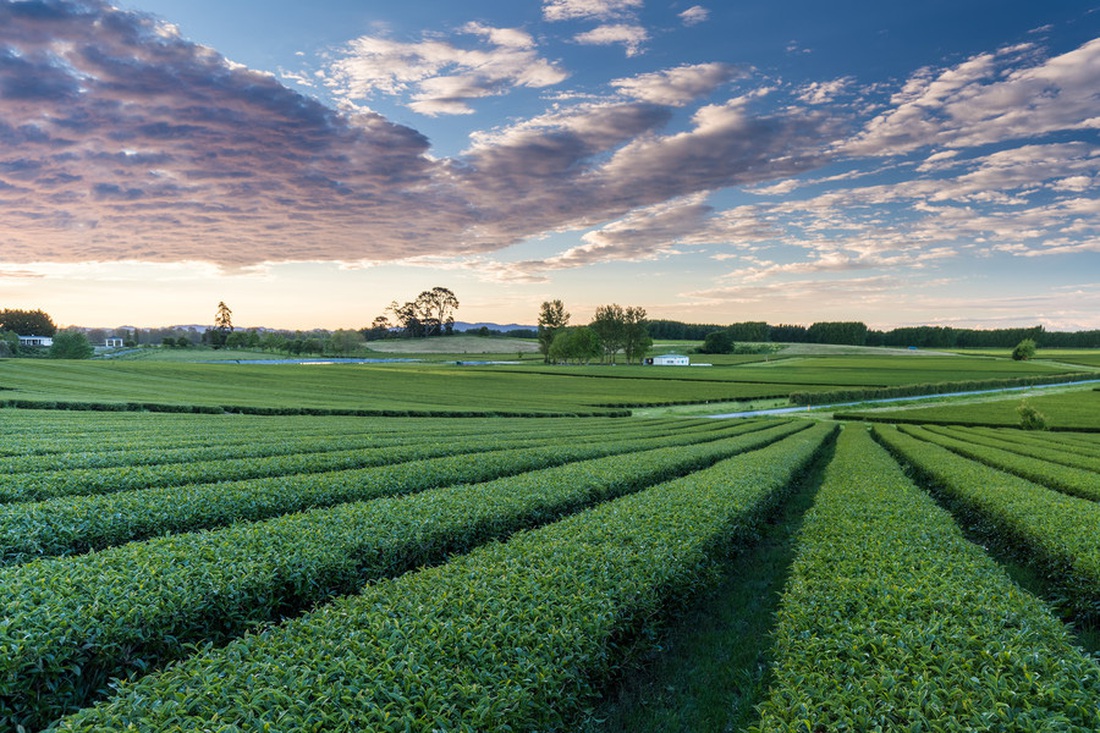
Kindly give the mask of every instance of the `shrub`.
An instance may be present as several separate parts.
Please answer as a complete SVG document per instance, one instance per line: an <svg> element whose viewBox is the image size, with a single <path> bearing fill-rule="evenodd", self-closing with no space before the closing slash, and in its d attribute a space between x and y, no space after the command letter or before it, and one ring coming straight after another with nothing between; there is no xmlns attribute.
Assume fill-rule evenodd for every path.
<svg viewBox="0 0 1100 733"><path fill-rule="evenodd" d="M1025 400L1017 408L1017 412L1020 417L1020 427L1025 430L1046 430L1049 428L1046 416Z"/></svg>

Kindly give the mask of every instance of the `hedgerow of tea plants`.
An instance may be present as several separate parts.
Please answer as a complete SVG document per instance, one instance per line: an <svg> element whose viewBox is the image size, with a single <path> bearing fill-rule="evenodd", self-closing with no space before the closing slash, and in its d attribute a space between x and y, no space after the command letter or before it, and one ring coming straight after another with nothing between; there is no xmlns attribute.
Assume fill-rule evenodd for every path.
<svg viewBox="0 0 1100 733"><path fill-rule="evenodd" d="M60 731L292 730L297 731L418 731L481 732L571 730L598 687L628 657L639 637L651 632L670 598L685 595L705 581L716 557L752 541L755 527L822 447L834 427L818 425L780 443L576 515L549 526L482 548L445 564L369 586L360 595L343 598L299 619L200 654L119 690L114 699L58 722Z"/></svg>
<svg viewBox="0 0 1100 733"><path fill-rule="evenodd" d="M1100 476L1096 472L1054 463L1035 457L1021 455L1009 450L972 443L937 431L914 426L899 426L899 430L922 440L947 448L957 454L1010 473L1064 493L1096 501L1100 500Z"/></svg>
<svg viewBox="0 0 1100 733"><path fill-rule="evenodd" d="M910 482L896 462L859 427L849 425L842 433L814 505L803 523L798 552L778 615L771 686L754 733L837 731L1094 731L1100 728L1100 665L1072 645L1065 628L1038 599L1020 589L990 557L965 539L952 518Z"/></svg>
<svg viewBox="0 0 1100 733"><path fill-rule="evenodd" d="M1002 544L1031 560L1062 593L1068 608L1079 617L1091 619L1100 614L1100 507L1097 503L1058 492L958 455L940 446L921 441L892 427L876 425L873 431L878 440L915 471L920 480L940 495L964 521L991 540Z"/></svg>
<svg viewBox="0 0 1100 733"><path fill-rule="evenodd" d="M0 642L0 724L33 728L88 702L114 677L126 677L182 655L191 643L219 641L341 593L355 592L368 579L392 576L418 565L434 562L519 529L544 523L585 506L696 470L741 451L759 448L807 427L792 422L737 438L596 459L476 485L467 485L293 515L262 523L237 525L220 531L177 535L74 558L38 562L0 572L0 594L8 611ZM467 461L478 462L482 456L466 456Z"/></svg>
<svg viewBox="0 0 1100 733"><path fill-rule="evenodd" d="M408 461L419 449L413 446L399 446L371 453L378 460L389 458L392 464L360 469L297 474L266 479L159 487L0 506L0 565L11 565L42 557L80 553L165 534L220 527L234 522L263 520L285 513L422 490L462 482L475 482L578 460L657 447L710 441L767 428L771 423L761 421L702 430L690 427L673 437L648 431L586 440L568 440L557 434L554 447L531 443L483 436L479 440L448 443L455 455ZM427 451L428 455L445 451L441 443ZM474 451L463 452L463 448L473 445ZM433 439L427 434L420 441ZM507 448L526 444L530 447Z"/></svg>

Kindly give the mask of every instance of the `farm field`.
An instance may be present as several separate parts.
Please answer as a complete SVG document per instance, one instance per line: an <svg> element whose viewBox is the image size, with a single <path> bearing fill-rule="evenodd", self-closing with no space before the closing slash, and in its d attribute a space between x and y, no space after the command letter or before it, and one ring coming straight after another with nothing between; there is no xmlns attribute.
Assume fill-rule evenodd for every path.
<svg viewBox="0 0 1100 733"><path fill-rule="evenodd" d="M1058 612L1086 625L1100 598L1096 554L1100 509L1066 481L1100 478L1097 436L972 429L867 428L857 423L836 424L781 420L266 417L3 410L2 461L17 485L67 486L52 496L0 503L4 621L0 629L0 728L79 731L237 729L308 730L602 730L598 705L643 669L665 629L717 579L731 554L751 557L763 526L818 467L813 501L780 602L766 681L727 691L727 701L755 691L760 713L736 720L736 730L835 730L888 730L906 720L925 719L932 730L1029 729L1030 721L1063 720L1062 731L1097 729L1100 669L1047 602L1015 586L993 558L964 539L954 518L922 489L922 476L960 497L948 505L970 524L980 515L1042 569L1068 601ZM983 497L1018 491L1030 503L1016 515L967 492L970 485L992 486ZM866 648L879 649L860 686L838 690L828 684L865 656ZM132 483L90 482L91 471L134 470ZM232 461L255 465L260 474L229 479ZM332 466L332 456L364 455L363 467ZM836 603L847 621L833 628L822 603ZM942 668L957 670L958 679L931 673ZM843 562L838 548L861 548ZM1057 535L1067 550L1043 543Z"/></svg>
<svg viewBox="0 0 1100 733"><path fill-rule="evenodd" d="M551 373L444 365L296 368L128 362L39 375L42 395L87 402L155 388L185 404L236 393L266 406L322 407L375 394L397 410L443 402L444 385L451 385L450 417L210 414L0 409L0 730L135 731L235 730L396 731L695 731L934 730L1100 730L1100 674L1093 632L1100 624L1100 435L1082 429L1039 432L1000 427L764 418L735 420L563 416L595 395L640 393L653 400L739 385L735 380L649 376L640 367ZM844 383L882 357L831 357L758 367ZM929 382L957 358L973 375L1006 373L1017 365L994 360L923 356ZM1071 427L1087 389L1040 406L1054 424ZM865 384L904 383L916 359L866 375ZM684 669L709 669L706 699L688 692ZM16 392L34 381L0 361L0 383ZM669 639L688 639L713 616L710 641L688 651ZM499 412L543 417L474 417L461 414L488 399ZM1008 558L1042 578L1042 584L1017 586ZM789 549L780 558L767 545L778 531ZM389 390L354 386L376 374ZM723 648L753 649L735 661ZM680 668L656 663L674 653Z"/></svg>
<svg viewBox="0 0 1100 733"><path fill-rule="evenodd" d="M26 406L67 406L82 409L152 405L182 408L349 412L454 415L612 414L608 411L650 406L734 402L764 399L784 401L793 393L814 393L846 388L876 388L928 383L1051 377L1073 371L1064 366L979 357L859 354L844 356L804 356L695 368L661 368L634 366L548 367L533 359L516 366L461 366L453 362L378 364L278 364L198 363L174 361L61 361L21 359L0 361L0 404Z"/></svg>

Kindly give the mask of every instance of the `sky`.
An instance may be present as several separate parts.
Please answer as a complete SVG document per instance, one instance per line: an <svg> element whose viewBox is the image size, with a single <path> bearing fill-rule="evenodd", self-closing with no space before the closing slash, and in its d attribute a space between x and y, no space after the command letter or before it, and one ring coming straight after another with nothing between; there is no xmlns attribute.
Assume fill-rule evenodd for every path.
<svg viewBox="0 0 1100 733"><path fill-rule="evenodd" d="M650 317L705 323L859 320L880 329L922 324L980 328L1044 325L1048 330L1100 329L1100 0L833 0L405 0L122 0L0 0L0 308L43 308L61 325L104 327L211 323L220 300L232 308L235 325L298 329L366 327L389 306L439 285L456 293L459 321L534 324L542 301L560 298L579 325L603 303L645 307Z"/></svg>

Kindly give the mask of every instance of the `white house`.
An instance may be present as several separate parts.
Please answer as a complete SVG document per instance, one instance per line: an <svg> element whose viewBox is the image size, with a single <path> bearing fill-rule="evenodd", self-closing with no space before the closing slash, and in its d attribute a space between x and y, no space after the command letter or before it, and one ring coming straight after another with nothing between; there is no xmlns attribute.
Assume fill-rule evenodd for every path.
<svg viewBox="0 0 1100 733"><path fill-rule="evenodd" d="M20 346L37 347L49 347L53 345L53 341L52 337L34 336L18 336Z"/></svg>
<svg viewBox="0 0 1100 733"><path fill-rule="evenodd" d="M645 359L647 364L657 366L690 366L689 356L672 354L667 354Z"/></svg>

